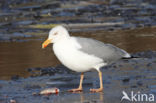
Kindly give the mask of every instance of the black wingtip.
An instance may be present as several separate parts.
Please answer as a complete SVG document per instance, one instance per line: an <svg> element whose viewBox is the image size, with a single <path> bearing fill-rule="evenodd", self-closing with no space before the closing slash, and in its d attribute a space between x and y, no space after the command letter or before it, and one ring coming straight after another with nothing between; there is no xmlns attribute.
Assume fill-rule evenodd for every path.
<svg viewBox="0 0 156 103"><path fill-rule="evenodd" d="M129 57L122 57L122 59L130 59L139 58L141 57L131 56Z"/></svg>

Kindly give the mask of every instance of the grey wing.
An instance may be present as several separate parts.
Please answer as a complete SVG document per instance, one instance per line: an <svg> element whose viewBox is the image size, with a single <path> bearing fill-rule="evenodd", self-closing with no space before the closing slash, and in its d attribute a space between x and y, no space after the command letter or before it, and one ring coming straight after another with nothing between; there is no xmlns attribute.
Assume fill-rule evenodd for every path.
<svg viewBox="0 0 156 103"><path fill-rule="evenodd" d="M108 64L113 62L124 57L130 56L127 52L121 49L110 44L106 44L97 40L86 38L76 37L76 39L81 46L83 48L80 48L80 50L88 54L90 54L98 57L103 59L104 62L108 63Z"/></svg>

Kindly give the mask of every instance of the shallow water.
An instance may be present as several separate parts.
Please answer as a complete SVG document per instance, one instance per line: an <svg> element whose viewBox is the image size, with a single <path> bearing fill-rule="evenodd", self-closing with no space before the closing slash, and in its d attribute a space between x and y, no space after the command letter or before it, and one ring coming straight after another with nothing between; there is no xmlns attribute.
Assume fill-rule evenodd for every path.
<svg viewBox="0 0 156 103"><path fill-rule="evenodd" d="M103 73L103 80L104 88L103 92L99 93L93 93L89 92L90 87L91 88L98 88L99 86L99 82L98 73L96 72L89 72L85 73L85 78L83 83L83 87L84 91L81 93L70 93L65 91L77 87L79 83L79 77L78 73L69 72L68 74L65 69L66 68L60 67L54 68L52 67L50 68L52 71L57 69L62 70L64 71L60 72L55 72L55 74L47 75L46 74L41 76L31 77L23 79L17 79L8 81L4 81L0 80L0 91L1 95L0 98L0 102L4 103L8 102L13 99L20 103L28 103L28 102L32 103L37 103L41 102L48 103L63 103L61 102L68 103L95 103L120 103L123 95L122 93L123 89L129 95L133 90L136 94L139 90L140 92L141 93L152 94L156 96L155 92L156 90L156 84L155 80L156 76L155 74L156 72L155 68L156 64L155 58L140 58L136 59L131 59L124 61L119 61L108 68L102 68L101 70ZM33 95L43 90L49 88L54 88L52 87L56 87L60 89L60 93L56 95L57 94L47 95ZM129 103L130 102L126 100L122 101L125 103ZM47 67L42 69L47 70ZM38 69L40 68L35 68Z"/></svg>
<svg viewBox="0 0 156 103"><path fill-rule="evenodd" d="M0 53L0 79L10 79L10 77L17 75L23 77L28 77L29 73L27 72L27 68L40 67L46 67L51 66L53 67L59 64L61 64L60 63L55 56L51 48L52 45L48 46L46 49L42 49L41 46L42 42L44 41L47 36L47 35L43 37L38 37L42 40L31 40L20 42L0 42L0 48L1 46ZM156 50L156 45L155 47L156 41L156 28L154 27L149 27L145 28L141 28L129 30L119 30L109 31L101 30L86 32L87 31L81 32L69 32L74 36L80 36L93 38L104 42L113 44L131 53L139 52L149 50Z"/></svg>

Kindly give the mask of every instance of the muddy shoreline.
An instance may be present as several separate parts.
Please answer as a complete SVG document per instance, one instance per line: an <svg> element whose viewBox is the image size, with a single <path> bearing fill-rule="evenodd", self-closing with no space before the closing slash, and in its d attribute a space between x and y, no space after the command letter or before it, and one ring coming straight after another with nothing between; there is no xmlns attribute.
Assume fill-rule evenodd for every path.
<svg viewBox="0 0 156 103"><path fill-rule="evenodd" d="M141 28L155 26L156 24L156 19L155 15L156 15L155 1L153 0L141 0L137 1L133 0L108 0L104 1L94 0L84 0L86 1L78 0L74 1L70 0L55 0L51 1L47 0L32 0L34 1L26 0L22 1L18 0L12 0L8 1L2 0L1 2L0 0L1 5L0 6L1 9L0 14L0 41L22 41L18 39L26 38L31 39L29 40L36 38L40 39L40 36L43 36L47 34L49 29L59 24L63 24L71 30L75 31L79 31L102 30L110 31L118 29L133 29L141 27L143 27ZM73 26L77 25L77 28L73 29L70 27L75 27ZM79 26L83 26L82 25L84 26L80 28ZM87 24L88 26L85 25Z"/></svg>
<svg viewBox="0 0 156 103"><path fill-rule="evenodd" d="M142 93L152 94L156 95L156 74L155 76L156 68L155 70L156 62L156 56L152 56L156 54L156 53L151 51L147 51L149 52L136 53L135 56L141 56L141 58L137 58L126 60L122 60L107 67L101 68L102 72L103 72L104 90L102 93L90 93L89 90L91 88L97 88L99 85L97 72L93 71L85 73L85 78L83 86L85 90L81 93L73 93L63 92L65 91L72 88L76 88L78 86L79 78L79 73L73 72L69 70L63 66L52 67L42 68L29 68L28 71L31 75L31 77L27 78L12 78L12 80L8 81L4 81L0 80L0 101L3 103L12 99L17 101L19 103L25 103L29 102L38 103L38 102L55 103L67 102L71 103L76 102L80 103L80 102L84 103L85 102L90 103L95 102L99 103L104 102L111 103L115 101L117 101L114 103L119 103L121 99L123 90L129 93L133 91L137 93L139 91ZM60 89L61 92L57 95L56 94L48 95L38 95L36 96L32 94L38 92L47 88L53 88L51 87L56 87ZM129 103L129 102L125 100L124 103Z"/></svg>

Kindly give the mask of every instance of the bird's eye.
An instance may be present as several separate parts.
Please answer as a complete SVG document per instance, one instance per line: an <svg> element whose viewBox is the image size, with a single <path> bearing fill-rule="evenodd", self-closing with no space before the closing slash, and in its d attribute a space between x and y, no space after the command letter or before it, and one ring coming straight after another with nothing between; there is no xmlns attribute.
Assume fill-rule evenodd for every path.
<svg viewBox="0 0 156 103"><path fill-rule="evenodd" d="M57 32L53 34L55 35L59 34L57 33Z"/></svg>

